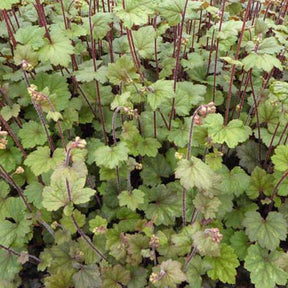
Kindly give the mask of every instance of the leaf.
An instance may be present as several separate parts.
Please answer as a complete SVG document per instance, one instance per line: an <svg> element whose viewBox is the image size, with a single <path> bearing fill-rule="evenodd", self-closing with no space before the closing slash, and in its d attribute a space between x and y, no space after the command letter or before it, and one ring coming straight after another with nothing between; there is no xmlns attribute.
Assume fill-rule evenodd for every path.
<svg viewBox="0 0 288 288"><path fill-rule="evenodd" d="M236 270L240 263L239 263L232 247L231 247L226 244L222 244L221 249L220 256L216 257L210 257L206 256L205 258L209 264L211 264L213 268L207 272L208 276L213 280L218 280L218 279L222 282L230 284L235 284L235 279L237 271Z"/></svg>
<svg viewBox="0 0 288 288"><path fill-rule="evenodd" d="M244 143L243 144L236 147L237 156L240 160L239 165L246 169L248 173L251 173L255 167L259 165L259 144L253 141L248 141ZM261 148L262 155L262 159L264 158L266 153L266 149L262 146Z"/></svg>
<svg viewBox="0 0 288 288"><path fill-rule="evenodd" d="M215 174L211 168L206 164L196 157L192 156L190 161L184 159L179 161L176 169L175 176L176 178L180 178L180 182L183 187L188 190L194 188L195 186L200 190L208 190L212 187L214 178L215 178Z"/></svg>
<svg viewBox="0 0 288 288"><path fill-rule="evenodd" d="M211 138L213 142L221 144L225 142L229 148L235 148L238 144L243 142L247 140L252 133L250 126L245 126L241 120L235 119L229 122L227 126L223 126L223 116L220 114L211 114L206 117L205 121L206 122L202 125L208 128L208 133Z"/></svg>
<svg viewBox="0 0 288 288"><path fill-rule="evenodd" d="M281 62L274 56L267 54L263 54L259 55L255 53L251 53L243 59L242 62L244 64L244 68L247 72L248 70L258 68L259 70L263 70L268 73L275 67L282 71L283 69Z"/></svg>
<svg viewBox="0 0 288 288"><path fill-rule="evenodd" d="M249 185L246 191L246 195L247 194L249 198L254 199L258 198L261 193L262 193L267 196L270 196L272 191L274 187L273 182L273 177L271 174L267 174L265 170L261 169L260 167L256 167L253 171L250 178Z"/></svg>
<svg viewBox="0 0 288 288"><path fill-rule="evenodd" d="M203 215L204 219L211 219L216 218L217 213L221 204L221 202L218 197L215 197L211 196L207 197L200 193L198 193L193 201L193 203L196 209Z"/></svg>
<svg viewBox="0 0 288 288"><path fill-rule="evenodd" d="M162 287L160 288L169 287L176 287L178 283L179 284L186 280L186 275L182 272L181 268L182 264L180 262L171 260L171 259L166 260L168 261L164 261L159 265L153 268L153 272L151 276L150 274L150 280L154 285L156 287ZM153 275L156 279L154 281L152 277Z"/></svg>
<svg viewBox="0 0 288 288"><path fill-rule="evenodd" d="M115 63L110 63L108 64L107 77L111 83L115 85L119 85L122 81L124 83L128 83L132 80L135 80L139 78L139 76L136 72L136 68L130 56L122 56L121 58L117 59Z"/></svg>
<svg viewBox="0 0 288 288"><path fill-rule="evenodd" d="M169 164L166 160L164 156L158 153L155 158L150 157L144 158L143 163L143 168L140 174L144 184L154 186L162 183L162 178L168 178L172 172L171 168Z"/></svg>
<svg viewBox="0 0 288 288"><path fill-rule="evenodd" d="M12 5L17 3L20 1L16 0L2 0L0 4L0 9L10 9Z"/></svg>
<svg viewBox="0 0 288 288"><path fill-rule="evenodd" d="M279 45L279 43L275 37L268 37L270 38L265 38L259 45L257 51L258 54L271 54L271 55L279 53L283 48L283 46Z"/></svg>
<svg viewBox="0 0 288 288"><path fill-rule="evenodd" d="M84 188L86 180L85 178L81 178L77 180L66 183L66 177L60 177L51 182L51 186L46 186L43 191L43 207L50 211L55 211L62 207L66 206L70 203L68 196L67 186L69 186L71 195L71 201L75 204L82 204L87 203L90 199L96 192L95 190L88 188Z"/></svg>
<svg viewBox="0 0 288 288"><path fill-rule="evenodd" d="M102 287L102 283L98 266L96 264L86 265L77 264L79 265L79 271L73 275L72 279L75 286L75 288L81 288L85 287L94 288L100 288Z"/></svg>
<svg viewBox="0 0 288 288"><path fill-rule="evenodd" d="M89 223L90 231L97 235L100 234L105 233L107 230L107 224L108 224L107 220L103 218L98 215L95 218L90 220Z"/></svg>
<svg viewBox="0 0 288 288"><path fill-rule="evenodd" d="M134 43L135 41L135 46L140 56L144 58L145 59L152 59L153 56L154 58L154 41L156 38L156 31L155 31L153 26L149 25L150 26L145 26L138 29L140 30L134 31L132 32Z"/></svg>
<svg viewBox="0 0 288 288"><path fill-rule="evenodd" d="M1 110L0 112L3 118L7 121L13 117L17 117L20 111L20 105L18 104L14 104L10 107L11 106L4 106Z"/></svg>
<svg viewBox="0 0 288 288"><path fill-rule="evenodd" d="M39 209L43 208L42 203L43 196L42 198L43 186L38 182L34 181L25 187L24 194L27 198L29 202L29 203L33 203L34 206L38 209Z"/></svg>
<svg viewBox="0 0 288 288"><path fill-rule="evenodd" d="M284 171L288 170L288 146L284 145L278 145L276 149L275 148L275 153L271 158L276 170L280 171Z"/></svg>
<svg viewBox="0 0 288 288"><path fill-rule="evenodd" d="M33 51L33 50L30 45L24 45L26 46L21 45L17 45L14 56L14 61L16 65L22 65L23 63L23 62L28 65L28 70L32 69L37 66L38 62L38 53Z"/></svg>
<svg viewBox="0 0 288 288"><path fill-rule="evenodd" d="M24 148L33 148L37 146L38 145L42 145L46 143L47 141L46 135L43 130L42 125L32 120L30 120L30 121L23 124L22 129L19 130L18 135L22 141L21 142Z"/></svg>
<svg viewBox="0 0 288 288"><path fill-rule="evenodd" d="M170 26L174 26L180 23L181 17L182 12L184 11L185 1L181 0L166 0L161 3L158 8L161 16L165 18Z"/></svg>
<svg viewBox="0 0 288 288"><path fill-rule="evenodd" d="M71 215L73 214L74 217L77 223L77 224L80 228L84 226L86 221L85 222L86 217L80 211L76 209L73 212L73 207L70 215L65 215L63 212L63 216L61 220L60 221L61 225L72 234L77 232L77 228L76 228L74 223L72 220ZM65 209L67 207L66 205Z"/></svg>
<svg viewBox="0 0 288 288"><path fill-rule="evenodd" d="M134 211L138 208L139 204L143 204L144 202L144 194L141 190L135 189L134 188L132 192L126 191L122 191L120 195L118 196L119 202L119 206L126 206L133 211Z"/></svg>
<svg viewBox="0 0 288 288"><path fill-rule="evenodd" d="M245 217L242 223L246 228L246 232L251 242L257 241L261 247L266 248L270 250L275 250L279 245L281 240L285 240L287 236L287 222L281 213L275 212L269 212L268 216L264 220L258 212L250 211L245 214Z"/></svg>
<svg viewBox="0 0 288 288"><path fill-rule="evenodd" d="M56 111L58 112L62 111L70 105L69 99L71 95L68 89L68 84L66 78L56 74L51 74L41 73L41 72L36 74L35 79L36 80L30 82L38 87L38 91L42 91L46 88L47 89L48 87L49 95L46 95L52 103ZM41 106L42 107L43 111L48 113L51 109L48 103L44 102Z"/></svg>
<svg viewBox="0 0 288 288"><path fill-rule="evenodd" d="M31 168L32 172L37 176L41 175L41 174L49 171L54 168L65 159L65 155L62 149L57 148L54 152L52 157L50 157L50 149L46 146L42 147L38 147L36 151L30 153L27 158L24 162L24 164Z"/></svg>
<svg viewBox="0 0 288 288"><path fill-rule="evenodd" d="M131 277L130 276L130 272L127 270L122 266L118 264L118 265L111 267L107 267L103 269L102 276L102 282L103 280L102 287L105 288L120 288L129 283Z"/></svg>
<svg viewBox="0 0 288 288"><path fill-rule="evenodd" d="M12 281L20 271L22 269L22 265L17 261L17 256L16 256L11 253L4 251L1 248L0 253L0 279L3 280L10 280ZM10 286L11 288L13 287L11 286Z"/></svg>
<svg viewBox="0 0 288 288"><path fill-rule="evenodd" d="M249 182L249 177L245 172L243 169L238 166L229 171L228 169L224 172L223 170L222 175L222 183L224 188L228 193L232 193L236 196L238 197L247 189Z"/></svg>
<svg viewBox="0 0 288 288"><path fill-rule="evenodd" d="M27 26L24 28L19 28L16 33L15 36L16 41L24 45L30 45L34 50L38 50L45 43L43 39L45 32L44 27L35 26L31 25L32 26ZM17 44L17 48L18 50L18 46Z"/></svg>
<svg viewBox="0 0 288 288"><path fill-rule="evenodd" d="M148 19L148 15L153 14L154 14L153 3L152 4L150 0L126 0L125 3L125 8L122 7L122 5L117 5L114 10L115 11L117 16L121 19L125 27L131 29L133 25L141 25L147 23Z"/></svg>
<svg viewBox="0 0 288 288"><path fill-rule="evenodd" d="M174 223L176 217L179 217L181 214L181 201L180 194L181 188L176 183L168 186L163 185L163 184L150 189L140 186L141 191L145 192L145 197L150 203L145 207L139 209L144 210L147 219L152 219L157 226L162 224L166 225L170 225Z"/></svg>
<svg viewBox="0 0 288 288"><path fill-rule="evenodd" d="M152 109L153 110L155 111L161 104L165 99L170 99L174 97L173 85L173 81L171 80L158 80L158 81L154 83L147 88L149 88L147 94L147 101Z"/></svg>
<svg viewBox="0 0 288 288"><path fill-rule="evenodd" d="M116 168L120 164L128 159L128 154L129 150L124 142L120 142L117 146L112 147L106 146L102 146L98 148L95 152L95 161L98 166L103 166L110 169Z"/></svg>
<svg viewBox="0 0 288 288"><path fill-rule="evenodd" d="M68 67L71 60L70 57L74 52L74 49L69 38L65 37L61 31L54 29L53 28L50 32L52 43L50 43L47 39L43 40L45 41L45 45L40 48L39 53L39 60L43 62L43 63L48 62L55 66L60 65L64 67Z"/></svg>
<svg viewBox="0 0 288 288"><path fill-rule="evenodd" d="M236 231L232 236L230 239L230 243L239 259L239 260L243 261L247 254L247 250L249 246L249 240L247 236L244 232L245 231Z"/></svg>
<svg viewBox="0 0 288 288"><path fill-rule="evenodd" d="M141 264L143 256L143 252L144 250L149 248L149 239L146 235L138 234L130 234L132 235L126 234L125 239L127 242L128 247L127 248L127 263L129 263L133 266L135 267L140 264Z"/></svg>
<svg viewBox="0 0 288 288"><path fill-rule="evenodd" d="M221 247L220 241L215 241L213 235L210 231L212 230L210 229L205 229L207 230L197 232L192 236L193 240L193 244L197 249L198 250L200 255L203 256L207 256L216 257L220 255Z"/></svg>
<svg viewBox="0 0 288 288"><path fill-rule="evenodd" d="M131 267L130 269L131 279L128 284L127 287L130 288L142 288L146 286L147 282L146 278L148 273L147 270L142 267Z"/></svg>
<svg viewBox="0 0 288 288"><path fill-rule="evenodd" d="M1 163L7 172L11 172L11 171L16 169L17 166L21 164L22 160L22 155L18 148L14 147L6 147L5 151L0 149L0 155ZM9 146L9 141L8 144Z"/></svg>
<svg viewBox="0 0 288 288"><path fill-rule="evenodd" d="M275 264L280 255L280 252L274 251L269 253L266 249L261 248L260 246L256 244L249 247L247 257L245 258L244 267L250 272L251 282L254 283L256 288L273 288L277 285L285 285L287 281L288 277L288 273L285 272Z"/></svg>

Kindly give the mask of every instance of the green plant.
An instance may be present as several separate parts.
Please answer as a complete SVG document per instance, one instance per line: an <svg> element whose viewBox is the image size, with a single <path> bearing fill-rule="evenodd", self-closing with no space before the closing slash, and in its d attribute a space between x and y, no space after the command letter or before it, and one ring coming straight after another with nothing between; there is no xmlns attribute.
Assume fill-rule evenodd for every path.
<svg viewBox="0 0 288 288"><path fill-rule="evenodd" d="M288 41L288 1L225 1L151 0L1 0L0 5L0 105L0 287L14 287L36 285L50 288L137 287L222 287L253 283L255 287L270 288L287 285L288 275L287 233L288 207L288 115L287 53Z"/></svg>

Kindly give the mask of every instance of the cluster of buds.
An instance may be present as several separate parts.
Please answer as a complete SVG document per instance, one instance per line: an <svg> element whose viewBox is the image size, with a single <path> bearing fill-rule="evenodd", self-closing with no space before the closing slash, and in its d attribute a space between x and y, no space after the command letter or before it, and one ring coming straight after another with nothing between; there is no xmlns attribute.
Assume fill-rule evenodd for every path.
<svg viewBox="0 0 288 288"><path fill-rule="evenodd" d="M214 102L211 102L206 105L201 105L198 109L197 108L198 112L194 117L194 120L196 125L201 125L202 123L202 118L207 118L205 117L209 114L212 114L216 112L216 107Z"/></svg>
<svg viewBox="0 0 288 288"><path fill-rule="evenodd" d="M181 43L181 45L187 46L189 42L189 39L187 38L182 38Z"/></svg>
<svg viewBox="0 0 288 288"><path fill-rule="evenodd" d="M221 239L222 241L223 236L220 232L218 228L206 228L204 232L206 235L211 237L213 242L220 243Z"/></svg>
<svg viewBox="0 0 288 288"><path fill-rule="evenodd" d="M82 7L83 3L83 1L81 0L74 0L74 5L75 9L80 9Z"/></svg>
<svg viewBox="0 0 288 288"><path fill-rule="evenodd" d="M29 61L23 60L21 62L21 66L24 71L26 71L30 72L34 69L33 65L28 62Z"/></svg>
<svg viewBox="0 0 288 288"><path fill-rule="evenodd" d="M87 145L87 142L83 139L82 139L78 136L76 136L75 139L76 140L72 142L70 148L71 149L77 148L81 149L85 149Z"/></svg>
<svg viewBox="0 0 288 288"><path fill-rule="evenodd" d="M139 117L138 110L136 109L132 109L128 107L123 107L122 110L129 116L131 116L136 119Z"/></svg>
<svg viewBox="0 0 288 288"><path fill-rule="evenodd" d="M27 89L28 92L31 97L34 101L40 102L46 99L46 96L44 94L37 91L38 87L36 85L32 84L33 85L30 85Z"/></svg>
<svg viewBox="0 0 288 288"><path fill-rule="evenodd" d="M16 175L23 174L25 172L23 167L20 166L18 167L17 168L13 174L18 174Z"/></svg>
<svg viewBox="0 0 288 288"><path fill-rule="evenodd" d="M158 248L160 246L160 242L158 237L154 234L153 234L150 239L149 244L150 247L153 248Z"/></svg>
<svg viewBox="0 0 288 288"><path fill-rule="evenodd" d="M104 226L102 225L97 227L96 226L93 230L93 233L96 234L104 234L107 230L108 229Z"/></svg>
<svg viewBox="0 0 288 288"><path fill-rule="evenodd" d="M7 138L8 132L6 131L2 131L0 126L0 150L5 150L6 148L7 142L8 142L6 138Z"/></svg>
<svg viewBox="0 0 288 288"><path fill-rule="evenodd" d="M166 273L164 270L162 270L158 273L153 273L155 272L151 273L151 274L149 278L149 279L151 283L155 283L159 281Z"/></svg>

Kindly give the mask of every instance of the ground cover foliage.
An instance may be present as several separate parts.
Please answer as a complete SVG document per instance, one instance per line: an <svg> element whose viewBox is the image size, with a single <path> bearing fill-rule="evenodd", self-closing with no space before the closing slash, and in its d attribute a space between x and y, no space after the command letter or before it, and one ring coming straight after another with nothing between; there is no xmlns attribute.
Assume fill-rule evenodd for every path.
<svg viewBox="0 0 288 288"><path fill-rule="evenodd" d="M117 0L21 0L1 0L0 5L0 246L0 287L94 288L191 287L250 287L273 288L287 285L288 275L287 229L288 213L288 87L287 78L288 1L256 1Z"/></svg>

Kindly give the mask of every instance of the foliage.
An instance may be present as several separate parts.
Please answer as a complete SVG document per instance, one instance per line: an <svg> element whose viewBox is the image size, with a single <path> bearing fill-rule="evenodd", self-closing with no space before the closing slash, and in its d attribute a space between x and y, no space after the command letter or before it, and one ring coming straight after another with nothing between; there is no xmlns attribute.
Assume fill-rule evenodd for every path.
<svg viewBox="0 0 288 288"><path fill-rule="evenodd" d="M109 0L46 0L1 0L0 5L0 287L94 288L215 287L234 287L251 286L269 288L287 285L288 276L287 254L288 208L288 83L287 63L288 33L288 11L280 1Z"/></svg>

